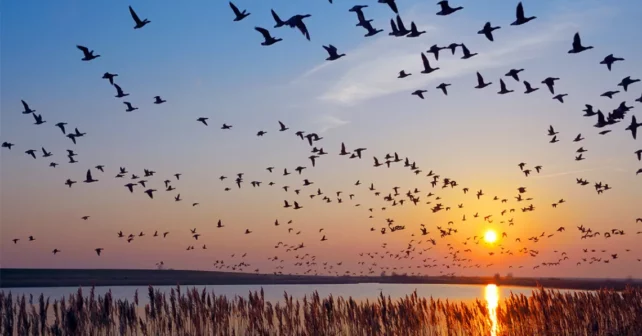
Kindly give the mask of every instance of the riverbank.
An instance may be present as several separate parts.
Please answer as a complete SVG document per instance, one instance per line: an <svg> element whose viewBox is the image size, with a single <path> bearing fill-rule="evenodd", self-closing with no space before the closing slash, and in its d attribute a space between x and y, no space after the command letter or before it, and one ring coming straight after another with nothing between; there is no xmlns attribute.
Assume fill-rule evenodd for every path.
<svg viewBox="0 0 642 336"><path fill-rule="evenodd" d="M314 276L259 274L202 271L180 270L138 270L116 269L0 269L0 288L47 287L132 286L139 286L208 285L223 285L318 284L384 283L482 285L493 283L508 286L533 287L540 285L546 288L557 289L595 290L602 288L621 290L628 286L642 287L642 279L582 279L548 278L516 278L472 277L414 276Z"/></svg>

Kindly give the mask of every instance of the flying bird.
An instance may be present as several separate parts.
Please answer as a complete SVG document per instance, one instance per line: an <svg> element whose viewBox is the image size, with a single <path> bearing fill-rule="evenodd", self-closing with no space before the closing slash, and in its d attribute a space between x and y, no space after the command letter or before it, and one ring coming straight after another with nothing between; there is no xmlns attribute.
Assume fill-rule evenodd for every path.
<svg viewBox="0 0 642 336"><path fill-rule="evenodd" d="M337 48L330 44L331 45L325 46L322 47L327 51L327 52L329 56L325 59L329 61L334 61L346 55L344 54L338 54L337 49Z"/></svg>
<svg viewBox="0 0 642 336"><path fill-rule="evenodd" d="M124 92L121 87L117 84L113 84L117 91L117 95L114 97L118 98L122 98L129 95L128 93L124 93Z"/></svg>
<svg viewBox="0 0 642 336"><path fill-rule="evenodd" d="M298 28L301 32L306 38L308 40L310 40L310 35L308 30L307 27L303 21L303 19L310 17L312 16L309 14L302 15L298 14L293 16L289 19L285 21L285 24L289 26L291 28Z"/></svg>
<svg viewBox="0 0 642 336"><path fill-rule="evenodd" d="M233 21L240 21L250 15L246 10L241 11L236 7L238 6L234 5L230 0L229 5L234 13L235 15L235 17Z"/></svg>
<svg viewBox="0 0 642 336"><path fill-rule="evenodd" d="M477 74L477 81L478 85L474 88L478 89L482 89L492 84L492 82L485 83L484 80L484 79L480 73L478 71Z"/></svg>
<svg viewBox="0 0 642 336"><path fill-rule="evenodd" d="M91 51L86 47L79 45L76 46L76 47L83 52L83 58L80 60L86 61L90 61L96 58L100 57L100 55L94 55L94 51L92 49Z"/></svg>
<svg viewBox="0 0 642 336"><path fill-rule="evenodd" d="M411 93L413 95L415 95L422 99L424 99L424 95L423 94L429 91L425 90L420 90L418 89Z"/></svg>
<svg viewBox="0 0 642 336"><path fill-rule="evenodd" d="M494 27L492 26L490 22L486 22L483 28L476 33L481 34L483 34L489 41L493 42L494 40L493 31L500 29L502 28L500 26Z"/></svg>
<svg viewBox="0 0 642 336"><path fill-rule="evenodd" d="M623 61L626 59L622 58L616 57L612 54L610 54L604 58L600 63L606 65L609 71L613 70L612 69L612 65L616 62L619 61Z"/></svg>
<svg viewBox="0 0 642 336"><path fill-rule="evenodd" d="M442 90L443 94L447 96L448 94L447 87L451 85L451 84L446 83L442 83L435 88Z"/></svg>
<svg viewBox="0 0 642 336"><path fill-rule="evenodd" d="M630 125L626 127L626 131L627 130L631 131L633 139L636 139L637 134L637 130L641 125L642 127L642 123L637 123L635 115L633 115L632 118Z"/></svg>
<svg viewBox="0 0 642 336"><path fill-rule="evenodd" d="M639 82L640 82L640 79L631 79L630 75L626 77L621 80L621 81L618 85L618 86L622 86L625 92L627 92L629 85Z"/></svg>
<svg viewBox="0 0 642 336"><path fill-rule="evenodd" d="M122 102L126 105L127 109L124 111L129 112L133 112L133 111L138 109L138 107L133 107L130 102Z"/></svg>
<svg viewBox="0 0 642 336"><path fill-rule="evenodd" d="M264 41L260 43L264 46L269 46L283 40L280 38L274 38L267 29L260 27L255 27L255 30L261 33L264 39Z"/></svg>
<svg viewBox="0 0 642 336"><path fill-rule="evenodd" d="M23 100L21 100L22 106L23 104L24 112L23 110L22 114L29 114L35 112L36 110L31 109L27 103Z"/></svg>
<svg viewBox="0 0 642 336"><path fill-rule="evenodd" d="M139 29L151 22L147 19L141 20L131 6L129 6L129 10L133 20L134 20L136 24L134 27L134 29ZM110 80L110 81L113 85L113 81Z"/></svg>
<svg viewBox="0 0 642 336"><path fill-rule="evenodd" d="M593 46L590 46L586 47L581 44L581 39L579 33L575 33L572 45L572 49L567 52L570 54L574 54L582 52L586 50L593 49Z"/></svg>
<svg viewBox="0 0 642 336"><path fill-rule="evenodd" d="M83 180L84 183L89 183L98 182L98 180L97 180L92 177L91 171L89 168L86 174L86 178L84 182Z"/></svg>
<svg viewBox="0 0 642 336"><path fill-rule="evenodd" d="M449 5L449 1L445 0L442 0L437 3L440 7L440 11L436 13L436 15L445 16L449 15L458 11L464 8L460 6L454 8Z"/></svg>
<svg viewBox="0 0 642 336"><path fill-rule="evenodd" d="M56 124L55 125L55 126L61 129L62 133L66 135L66 132L65 127L67 124L68 123L60 122Z"/></svg>
<svg viewBox="0 0 642 336"><path fill-rule="evenodd" d="M536 17L535 16L529 17L525 17L523 5L521 1L520 1L517 6L516 11L516 19L511 25L515 26L522 25L532 20L536 19Z"/></svg>

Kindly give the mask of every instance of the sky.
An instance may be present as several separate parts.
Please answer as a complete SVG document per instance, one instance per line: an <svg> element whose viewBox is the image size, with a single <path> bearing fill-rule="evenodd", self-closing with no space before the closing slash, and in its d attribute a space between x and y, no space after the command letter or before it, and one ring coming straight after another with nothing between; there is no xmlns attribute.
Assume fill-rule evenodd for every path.
<svg viewBox="0 0 642 336"><path fill-rule="evenodd" d="M445 17L434 15L440 9L431 1L397 0L403 20L427 32L417 38L388 36L392 11L385 5L366 0L365 16L385 32L367 38L350 9L356 1L237 0L236 5L252 14L238 23L226 1L157 2L143 1L1 2L0 142L14 142L15 148L0 150L0 266L11 268L153 268L161 260L168 268L212 270L215 259L227 264L249 263L245 270L304 272L309 268L293 266L297 255L317 256L312 273L386 271L428 274L485 275L510 272L517 276L604 277L642 277L641 224L634 220L642 216L642 176L634 174L642 166L633 153L642 146L625 128L642 104L634 101L642 92L639 82L609 100L599 94L614 89L623 77L642 78L642 28L637 16L642 6L637 0L609 2L591 0L523 1L527 14L538 18L522 26L513 26L517 1L452 1L465 9ZM585 103L609 113L623 101L635 108L607 134L599 136L595 118L582 117ZM430 64L441 69L429 75L420 74L422 50L461 42L478 55L465 61L445 49L437 62L429 53ZM272 8L284 19L296 14L312 14L305 20L312 41L293 28L273 28ZM138 186L132 194L124 187L133 172L141 177L144 168L158 172L148 183L158 191L152 201ZM373 158L396 152L416 163L423 173L416 174L399 164L373 168ZM397 186L402 194L418 187L419 205L392 206L381 198ZM324 137L314 145L328 152L313 169L308 158L311 147L294 134L298 130ZM54 124L63 121L87 134L74 145ZM512 68L525 69L519 77L542 89L525 96L523 84L503 75ZM569 94L562 105L539 83L548 76L557 77L556 92ZM468 237L481 236L489 229L508 236L493 244L474 244ZM627 234L581 239L580 224L597 232L622 229ZM458 182L456 188L431 188L428 171ZM592 49L575 55L567 54L576 31ZM263 27L284 41L265 48L255 26ZM116 90L101 76L105 72L117 73L115 80L130 96L115 99ZM488 21L500 27L493 43L476 33ZM342 141L348 149L367 148L361 160L338 155ZM359 253L404 254L411 240L410 258L364 258ZM48 122L39 126L22 110L22 99ZM329 63L322 45L334 44L345 57ZM64 186L67 178L81 182L90 167L98 183ZM127 6L152 23L136 31ZM610 53L625 58L610 70L598 63ZM86 63L76 45L86 46L102 56ZM55 156L33 159L24 151L44 147ZM406 230L380 234L389 217ZM526 178L517 165L542 166L542 171ZM332 198L331 204L307 197L319 188ZM477 70L493 85L475 90ZM526 187L530 202L515 202L518 187ZM305 244L305 249L287 252L276 243ZM456 228L458 232L442 239L436 226ZM283 209L283 200L298 201L303 210ZM598 195L592 184L601 181L613 188ZM558 131L559 143L549 144L548 125ZM514 93L498 96L500 77ZM447 97L434 88L441 82L451 83ZM74 149L78 163L68 164L65 149ZM560 260L563 251L570 258L557 267L540 265ZM453 251L460 251L457 264L481 267L451 267ZM116 236L118 231L138 236L130 243ZM589 264L590 257L608 259L617 252L619 259ZM245 173L242 189L233 184L236 173ZM576 148L585 147L584 161L574 161ZM429 209L438 202L452 209L435 213ZM410 94L417 89L428 89L424 101ZM126 114L123 101L130 102L140 109ZM130 171L124 179L114 178L121 166ZM535 258L517 251L523 248L540 252ZM170 179L175 191L164 191L163 180ZM151 237L154 231L171 233L164 239ZM400 69L413 74L409 78L397 79ZM587 187L575 184L578 177L592 182ZM308 167L301 176L292 171L299 165ZM158 94L168 102L158 105L152 103ZM343 203L337 203L335 191L343 191ZM586 139L579 143L571 142L579 132ZM197 242L190 235L194 227L201 235ZM419 224L424 224L430 233L422 237ZM482 188L485 195L478 201L474 193ZM532 202L536 211L519 210ZM259 188L251 188L250 181L264 182ZM546 232L538 243L527 240ZM222 123L233 125L232 130L220 130ZM209 127L195 120L207 116ZM278 132L281 120L290 130ZM428 238L438 243L427 251ZM372 182L380 196L367 189ZM104 164L105 174L92 168ZM303 178L315 183L304 188ZM324 271L323 261L335 266ZM92 250L105 248L100 257ZM493 214L492 223L481 218ZM226 227L216 229L219 218ZM283 177L283 168L294 173ZM514 207L515 213L499 214ZM173 201L179 192L183 202ZM562 198L566 203L551 207Z"/></svg>

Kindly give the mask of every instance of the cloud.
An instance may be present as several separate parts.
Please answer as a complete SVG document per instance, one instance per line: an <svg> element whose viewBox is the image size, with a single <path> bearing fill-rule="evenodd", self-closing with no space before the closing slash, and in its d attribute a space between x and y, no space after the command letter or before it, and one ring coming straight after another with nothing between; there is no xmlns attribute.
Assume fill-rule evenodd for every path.
<svg viewBox="0 0 642 336"><path fill-rule="evenodd" d="M321 115L317 121L317 124L319 124L321 128L320 127L319 133L323 133L331 129L337 128L343 126L350 123L348 122L350 121L343 120L337 117L331 115L325 114L326 115Z"/></svg>
<svg viewBox="0 0 642 336"><path fill-rule="evenodd" d="M478 55L467 60L461 60L459 56L452 57L449 50L443 50L440 59L437 63L432 55L427 55L433 67L437 66L441 69L429 75L419 73L423 68L420 56L421 49L417 49L418 41L439 38L439 40L457 40L457 36L451 32L457 29L443 29L428 25L420 20L415 20L420 28L428 32L419 39L401 38L393 38L382 32L379 37L369 39L358 47L346 52L348 56L330 66L328 61L304 73L298 80L321 77L323 82L330 83L317 98L326 102L343 105L352 105L375 98L399 92L412 91L419 87L428 87L432 83L436 84L450 79L494 68L506 68L513 64L538 57L542 49L559 41L569 40L586 16L575 13L562 18L558 16L553 20L532 23L531 29L513 30L507 26L502 29L502 38L493 43L476 43L482 40L474 40L467 44L473 53L477 51ZM397 74L402 68L413 75L403 80L397 79Z"/></svg>

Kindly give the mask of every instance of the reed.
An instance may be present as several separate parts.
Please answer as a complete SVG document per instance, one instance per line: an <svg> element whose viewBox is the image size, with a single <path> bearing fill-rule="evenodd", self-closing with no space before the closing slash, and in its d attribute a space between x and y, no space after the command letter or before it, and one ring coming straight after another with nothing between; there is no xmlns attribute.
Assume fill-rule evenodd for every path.
<svg viewBox="0 0 642 336"><path fill-rule="evenodd" d="M168 295L149 286L147 294L149 302L143 306L139 305L137 292L132 300L113 300L111 292L95 297L93 287L85 297L81 288L74 295L51 302L41 294L35 303L33 299L0 292L0 335L285 335L491 335L490 312L482 300L467 303L419 297L416 293L394 300L381 294L376 300L357 301L350 297L320 297L317 291L299 300L285 293L282 301L275 303L265 301L263 290L249 293L247 297L231 298L193 289L172 288ZM501 302L496 311L498 335L532 336L537 335L638 335L642 327L642 287L628 287L623 291L603 289L598 291L566 293L538 288L529 296L512 294Z"/></svg>

